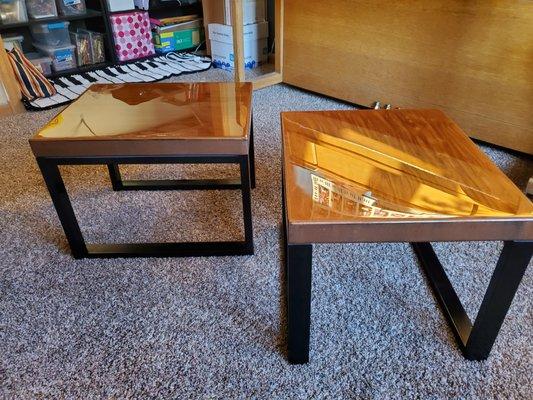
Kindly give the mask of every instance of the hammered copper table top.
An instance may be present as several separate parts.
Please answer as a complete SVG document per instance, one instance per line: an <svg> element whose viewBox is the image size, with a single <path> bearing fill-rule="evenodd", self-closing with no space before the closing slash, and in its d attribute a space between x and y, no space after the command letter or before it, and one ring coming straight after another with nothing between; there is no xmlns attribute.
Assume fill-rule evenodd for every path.
<svg viewBox="0 0 533 400"><path fill-rule="evenodd" d="M201 153L208 154L246 154L248 150L248 139L251 115L252 85L248 83L150 83L146 84L94 84L76 100L56 116L29 141L35 156L110 156L131 155L148 156L153 155Z"/></svg>
<svg viewBox="0 0 533 400"><path fill-rule="evenodd" d="M282 112L286 215L289 231L289 240L296 243L317 242L465 240L533 239L533 205L525 195L507 178L463 131L443 113L437 110L356 110L350 111Z"/></svg>

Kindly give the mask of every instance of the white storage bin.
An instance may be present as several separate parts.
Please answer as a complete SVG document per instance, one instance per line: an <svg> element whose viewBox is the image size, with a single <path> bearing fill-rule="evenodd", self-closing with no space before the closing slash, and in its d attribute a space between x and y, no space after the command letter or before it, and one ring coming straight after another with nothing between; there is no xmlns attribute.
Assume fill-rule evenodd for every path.
<svg viewBox="0 0 533 400"><path fill-rule="evenodd" d="M75 51L76 46L72 45L53 47L55 46L48 46L41 44L37 43L33 43L33 46L45 55L50 57L52 60L52 70L56 72L68 69L76 68L77 64L76 60Z"/></svg>

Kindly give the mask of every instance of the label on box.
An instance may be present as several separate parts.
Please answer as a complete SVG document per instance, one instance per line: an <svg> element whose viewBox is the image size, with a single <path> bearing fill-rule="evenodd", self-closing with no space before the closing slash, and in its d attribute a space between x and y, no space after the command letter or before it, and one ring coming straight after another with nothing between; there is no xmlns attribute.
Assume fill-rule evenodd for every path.
<svg viewBox="0 0 533 400"><path fill-rule="evenodd" d="M59 62L65 62L65 61L69 62L73 61L73 51L70 49L66 49L64 50L58 50L54 52L54 58Z"/></svg>
<svg viewBox="0 0 533 400"><path fill-rule="evenodd" d="M254 68L267 61L268 48L267 39L263 38L258 40L244 41L244 62L245 68ZM218 68L229 69L233 69L235 59L233 51L233 45L227 43L211 40L211 54L214 66Z"/></svg>
<svg viewBox="0 0 533 400"><path fill-rule="evenodd" d="M191 48L200 44L203 39L203 30L196 28L193 29L161 33L159 34L155 33L153 34L156 50L160 53Z"/></svg>
<svg viewBox="0 0 533 400"><path fill-rule="evenodd" d="M66 26L65 25L63 22L59 22L55 23L51 23L47 25L47 26L49 30L60 29L65 29Z"/></svg>
<svg viewBox="0 0 533 400"><path fill-rule="evenodd" d="M220 42L231 44L233 43L233 30L232 26L214 23L208 25L209 36L210 40L214 40ZM243 26L243 40L246 41L252 40L256 40L268 37L268 22L262 22L255 24L247 25Z"/></svg>

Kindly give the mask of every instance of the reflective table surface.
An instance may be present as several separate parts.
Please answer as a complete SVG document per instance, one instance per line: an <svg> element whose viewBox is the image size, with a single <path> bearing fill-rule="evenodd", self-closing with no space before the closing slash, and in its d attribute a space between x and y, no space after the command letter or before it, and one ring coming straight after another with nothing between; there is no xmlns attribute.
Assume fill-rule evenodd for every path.
<svg viewBox="0 0 533 400"><path fill-rule="evenodd" d="M166 146L169 140L195 140L199 139L234 140L247 140L249 129L251 110L252 84L248 83L151 83L147 84L97 84L90 86L88 90L55 117L32 138L31 143L36 155L43 146L53 146L61 141L85 141L87 151L91 149L91 142L111 141L151 141Z"/></svg>
<svg viewBox="0 0 533 400"><path fill-rule="evenodd" d="M289 223L298 224L404 221L443 221L449 219L477 219L498 218L531 222L533 218L533 206L529 200L492 162L467 136L455 123L438 110L365 110L359 111L286 112L282 116L286 208Z"/></svg>

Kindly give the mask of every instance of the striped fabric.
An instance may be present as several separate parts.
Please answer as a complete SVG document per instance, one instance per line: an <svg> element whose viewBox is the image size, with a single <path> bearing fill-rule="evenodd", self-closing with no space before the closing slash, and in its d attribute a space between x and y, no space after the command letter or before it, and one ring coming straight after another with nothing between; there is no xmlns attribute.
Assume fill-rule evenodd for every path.
<svg viewBox="0 0 533 400"><path fill-rule="evenodd" d="M45 98L56 94L56 89L48 80L23 54L20 50L15 47L12 50L7 52L14 73L20 87L23 99L30 101L40 98Z"/></svg>

